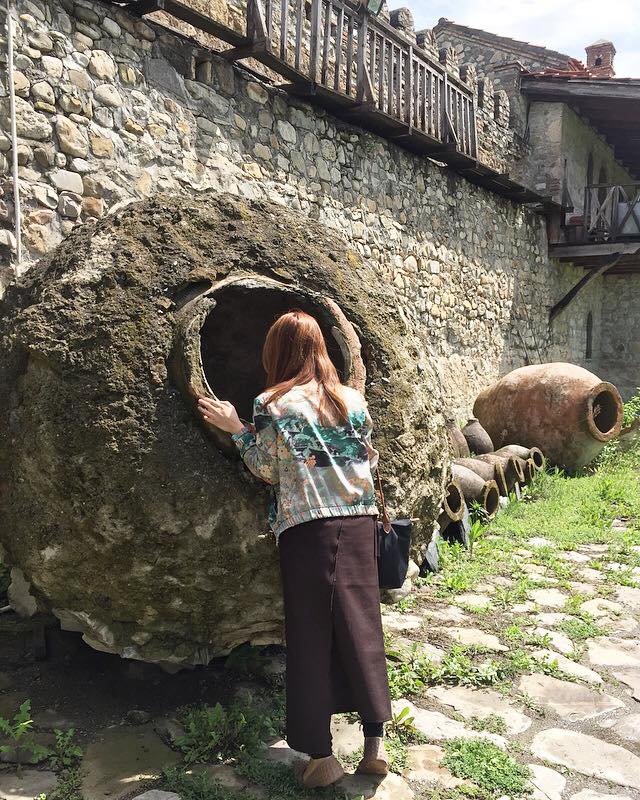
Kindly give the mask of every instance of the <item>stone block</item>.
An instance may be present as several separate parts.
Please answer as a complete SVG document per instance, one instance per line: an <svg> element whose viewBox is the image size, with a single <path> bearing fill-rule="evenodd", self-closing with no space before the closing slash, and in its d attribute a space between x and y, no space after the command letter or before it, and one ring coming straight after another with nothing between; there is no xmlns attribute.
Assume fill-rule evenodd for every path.
<svg viewBox="0 0 640 800"><path fill-rule="evenodd" d="M60 150L64 153L73 156L84 157L88 155L89 147L85 132L77 125L66 117L59 115L56 121L56 132L58 139Z"/></svg>
<svg viewBox="0 0 640 800"><path fill-rule="evenodd" d="M83 192L83 179L77 173L66 170L60 170L54 172L51 178L54 185L60 192L65 191L81 195Z"/></svg>

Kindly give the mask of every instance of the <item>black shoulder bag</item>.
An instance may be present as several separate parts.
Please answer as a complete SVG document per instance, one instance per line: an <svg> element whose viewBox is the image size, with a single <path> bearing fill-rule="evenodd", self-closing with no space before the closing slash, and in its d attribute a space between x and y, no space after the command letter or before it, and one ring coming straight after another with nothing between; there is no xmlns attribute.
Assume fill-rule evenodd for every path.
<svg viewBox="0 0 640 800"><path fill-rule="evenodd" d="M400 588L406 579L408 570L412 523L410 519L402 519L391 522L387 511L379 472L376 469L376 479L381 502L382 520L377 522L377 549L379 584L381 589L393 589Z"/></svg>

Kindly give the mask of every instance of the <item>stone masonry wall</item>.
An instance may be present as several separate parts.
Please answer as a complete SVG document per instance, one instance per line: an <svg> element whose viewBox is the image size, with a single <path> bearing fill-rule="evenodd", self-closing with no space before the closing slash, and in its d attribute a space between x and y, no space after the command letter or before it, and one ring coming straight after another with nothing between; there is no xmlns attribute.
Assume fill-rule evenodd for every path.
<svg viewBox="0 0 640 800"><path fill-rule="evenodd" d="M547 48L533 45L506 37L497 36L492 33L463 26L441 18L433 30L438 42L441 47L454 46L462 62L474 62L480 70L490 73L500 64L517 61L530 71L538 71L548 68L566 68L569 56Z"/></svg>
<svg viewBox="0 0 640 800"><path fill-rule="evenodd" d="M570 108L563 103L535 102L530 105L528 124L532 143L544 142L544 147L534 145L526 159L519 162L519 179L541 193L550 195L559 202L570 199L576 215L582 212L584 204L584 191L587 184L587 173L590 154L593 161L593 182L597 182L603 169L608 182L626 184L634 182L627 170L615 159L615 154L605 140Z"/></svg>
<svg viewBox="0 0 640 800"><path fill-rule="evenodd" d="M601 342L600 348L601 360L606 363L608 379L618 386L625 400L636 394L640 386L640 302L640 275L612 275L606 277L603 283L602 298Z"/></svg>
<svg viewBox="0 0 640 800"><path fill-rule="evenodd" d="M89 224L119 205L163 191L187 195L210 188L246 197L271 199L333 228L374 265L381 280L395 287L398 316L420 336L443 385L448 409L461 418L468 413L477 392L504 372L528 362L567 359L583 364L585 339L584 319L589 310L599 319L602 281L595 281L549 329L548 310L583 275L581 270L548 262L544 219L528 210L471 184L452 172L294 99L212 55L211 72L192 81L193 44L160 27L136 21L107 3L64 0L65 8L52 0L18 0L16 75L25 243L29 261L49 252L77 224ZM4 177L0 185L0 241L11 244L13 202L7 170L9 154L7 98L0 105L0 161ZM5 247L4 281L11 278Z"/></svg>

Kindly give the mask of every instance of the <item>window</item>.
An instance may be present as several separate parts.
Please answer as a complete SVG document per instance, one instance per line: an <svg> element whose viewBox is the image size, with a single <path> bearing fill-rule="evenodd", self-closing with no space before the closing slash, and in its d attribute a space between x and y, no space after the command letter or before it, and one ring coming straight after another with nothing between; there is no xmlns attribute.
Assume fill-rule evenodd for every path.
<svg viewBox="0 0 640 800"><path fill-rule="evenodd" d="M591 311L589 311L587 316L586 323L586 343L585 356L586 360L592 360L593 332L593 316Z"/></svg>
<svg viewBox="0 0 640 800"><path fill-rule="evenodd" d="M595 66L602 66L603 61L601 56L597 56L594 63Z"/></svg>

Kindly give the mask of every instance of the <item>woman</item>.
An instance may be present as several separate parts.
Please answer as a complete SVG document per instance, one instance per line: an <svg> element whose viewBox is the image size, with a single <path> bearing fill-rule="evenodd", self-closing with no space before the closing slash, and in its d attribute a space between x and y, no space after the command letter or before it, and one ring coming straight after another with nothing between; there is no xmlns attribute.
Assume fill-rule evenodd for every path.
<svg viewBox="0 0 640 800"><path fill-rule="evenodd" d="M354 389L341 385L316 319L303 312L294 310L280 317L269 329L262 353L269 388L255 400L253 426L244 426L230 402L199 398L199 409L206 422L230 433L246 464L254 474L274 487L275 503L269 518L279 546L285 608L287 736L289 747L310 755L310 761L300 769L301 780L307 788L326 786L340 779L345 774L332 753L330 726L332 712L359 711L363 724L365 747L358 771L382 775L389 771L383 740L383 722L392 718L380 613L376 549L376 508L372 475L379 455L371 445L372 425L363 396Z"/></svg>

